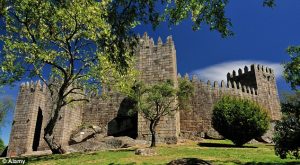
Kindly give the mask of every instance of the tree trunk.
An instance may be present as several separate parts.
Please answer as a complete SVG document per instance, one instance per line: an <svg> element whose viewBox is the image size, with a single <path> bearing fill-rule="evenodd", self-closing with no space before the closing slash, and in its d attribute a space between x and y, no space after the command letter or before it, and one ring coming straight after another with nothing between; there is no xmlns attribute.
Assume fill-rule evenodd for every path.
<svg viewBox="0 0 300 165"><path fill-rule="evenodd" d="M62 148L60 144L56 143L54 140L54 136L49 134L45 134L44 137L44 139L48 145L52 152L52 154L63 154L67 152Z"/></svg>
<svg viewBox="0 0 300 165"><path fill-rule="evenodd" d="M157 121L153 120L155 121L150 121L150 125L151 139L151 143L150 147L156 147L156 131Z"/></svg>
<svg viewBox="0 0 300 165"><path fill-rule="evenodd" d="M61 154L65 153L65 151L60 144L55 141L55 138L53 134L53 131L59 115L59 113L62 107L62 103L61 99L58 100L61 100L57 102L57 106L55 108L54 113L51 117L44 130L44 139L51 150L53 154Z"/></svg>

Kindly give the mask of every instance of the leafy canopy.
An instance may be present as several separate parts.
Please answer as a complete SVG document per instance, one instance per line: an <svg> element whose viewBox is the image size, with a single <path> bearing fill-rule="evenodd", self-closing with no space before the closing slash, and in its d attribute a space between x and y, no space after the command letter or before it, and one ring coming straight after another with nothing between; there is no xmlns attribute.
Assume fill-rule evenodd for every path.
<svg viewBox="0 0 300 165"><path fill-rule="evenodd" d="M183 78L179 78L178 83L178 87L175 86L173 82L169 80L160 82L150 85L146 85L142 82L138 83L133 89L133 94L130 96L136 101L137 105L136 104L137 111L142 112L141 114L147 119L151 121L152 120L159 120L163 116L170 115L180 107L183 108L187 108L187 101L190 99L194 92L194 88L189 79Z"/></svg>
<svg viewBox="0 0 300 165"><path fill-rule="evenodd" d="M275 154L279 156L283 159L287 158L289 156L299 159L300 157L300 151L299 153L300 143L299 141L300 137L300 90L299 92L300 82L300 46L290 46L287 50L291 57L291 61L284 64L284 76L287 82L290 83L291 87L295 92L294 94L284 95L285 98L282 103L281 106L283 114L282 120L277 122L275 126L274 143L275 141Z"/></svg>
<svg viewBox="0 0 300 165"><path fill-rule="evenodd" d="M3 141L0 137L0 153L2 153L2 152L5 148L5 146Z"/></svg>
<svg viewBox="0 0 300 165"><path fill-rule="evenodd" d="M241 146L249 141L254 138L260 137L266 132L269 127L269 118L267 112L260 106L256 103L252 101L246 99L242 99L229 96L225 96L216 103L213 109L212 124L214 129L220 133L223 137L232 141L236 146Z"/></svg>
<svg viewBox="0 0 300 165"><path fill-rule="evenodd" d="M7 98L2 98L0 102L0 126L2 126L5 122L5 118L8 112L9 111L13 109L13 103L11 98L5 97Z"/></svg>
<svg viewBox="0 0 300 165"><path fill-rule="evenodd" d="M288 54L290 55L291 61L284 64L284 76L287 82L290 83L291 86L293 90L299 90L300 84L300 46L290 46L287 50Z"/></svg>
<svg viewBox="0 0 300 165"><path fill-rule="evenodd" d="M122 71L130 65L133 60L130 58L130 51L125 45L126 38L119 39L114 33L108 19L109 10L111 1L106 0L99 2L91 0L83 0L65 1L61 2L55 1L17 0L9 2L11 6L5 10L3 20L5 23L3 29L5 32L1 33L0 37L5 44L1 53L1 69L0 84L11 84L25 77L34 78L41 78L53 93L59 93L61 88L66 97L74 92L75 88L71 88L71 84L77 83L76 88L86 87L92 89L100 89L99 85L107 76L107 71L113 78L123 78ZM60 81L48 81L52 79L57 79ZM65 104L69 104L65 99ZM122 59L119 57L122 53Z"/></svg>

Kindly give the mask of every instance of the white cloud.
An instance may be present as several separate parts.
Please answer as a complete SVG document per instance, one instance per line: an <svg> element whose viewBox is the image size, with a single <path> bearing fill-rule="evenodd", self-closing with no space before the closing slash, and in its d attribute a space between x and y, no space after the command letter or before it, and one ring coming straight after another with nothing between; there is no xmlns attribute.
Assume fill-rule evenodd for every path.
<svg viewBox="0 0 300 165"><path fill-rule="evenodd" d="M226 77L228 72L232 73L233 69L234 70L237 72L240 67L243 71L244 73L244 67L247 65L250 71L250 65L253 64L259 64L265 66L263 67L268 67L274 69L275 73L276 79L278 79L282 77L283 66L279 63L275 63L264 61L245 60L241 60L239 61L230 61L217 64L213 65L209 67L196 70L190 73L190 75L197 75L201 80L205 80L218 81L225 80L225 82L227 78Z"/></svg>

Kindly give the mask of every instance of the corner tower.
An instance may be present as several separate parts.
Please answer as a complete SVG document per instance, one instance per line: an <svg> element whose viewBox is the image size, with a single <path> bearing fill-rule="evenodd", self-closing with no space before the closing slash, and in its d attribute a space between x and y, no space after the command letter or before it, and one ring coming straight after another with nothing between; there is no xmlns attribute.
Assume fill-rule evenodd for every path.
<svg viewBox="0 0 300 165"><path fill-rule="evenodd" d="M234 82L239 83L242 85L248 86L255 89L257 92L257 96L258 96L256 101L267 109L272 121L281 119L281 111L279 99L276 82L274 70L270 68L260 65L252 64L250 68L250 70L246 65L243 72L242 68L237 71L239 72L233 71L232 74L228 73L227 76L227 81L232 83Z"/></svg>
<svg viewBox="0 0 300 165"><path fill-rule="evenodd" d="M46 88L38 81L37 83L29 82L22 84L20 88L19 94L17 99L16 106L9 143L8 148L8 157L15 156L20 156L21 154L28 153L39 150L47 146L46 145L43 139L43 127L46 123L46 119L48 118L49 114L48 108L46 103L48 99L47 100Z"/></svg>

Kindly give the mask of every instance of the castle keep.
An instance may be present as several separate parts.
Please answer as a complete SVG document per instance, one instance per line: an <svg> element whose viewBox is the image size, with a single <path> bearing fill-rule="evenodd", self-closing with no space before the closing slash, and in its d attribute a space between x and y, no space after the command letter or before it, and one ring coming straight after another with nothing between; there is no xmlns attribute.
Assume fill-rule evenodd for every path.
<svg viewBox="0 0 300 165"><path fill-rule="evenodd" d="M167 116L161 119L157 129L158 141L164 142L172 139L176 139L181 136L190 138L207 132L211 130L211 119L212 109L215 102L225 95L230 95L253 100L267 109L272 120L279 120L281 117L280 106L274 73L273 69L254 64L227 74L227 81L217 82L211 82L209 81L205 83L194 76L191 80L195 88L195 93L191 101L191 110L181 110L171 116ZM131 103L125 97L117 93L111 92L109 99L103 99L99 97L90 98L90 102L81 102L75 106L70 105L65 107L61 111L58 122L54 130L54 138L64 146L68 146L72 132L82 125L94 125L99 126L107 131L107 135L118 136L129 136L133 138L144 139L148 140L150 136L148 128L147 122L140 114L129 115L127 106ZM45 86L38 81L37 83L30 82L21 85L17 100L8 149L8 156L13 156L31 153L34 151L46 150L49 148L43 138L43 131L48 121L51 110L50 96ZM145 82L150 84L169 79L173 81L177 86L177 77L176 52L174 43L171 36L168 37L165 43L159 38L155 46L153 39L145 34L141 37L139 47L136 53L138 58L137 67L140 72L140 79Z"/></svg>

